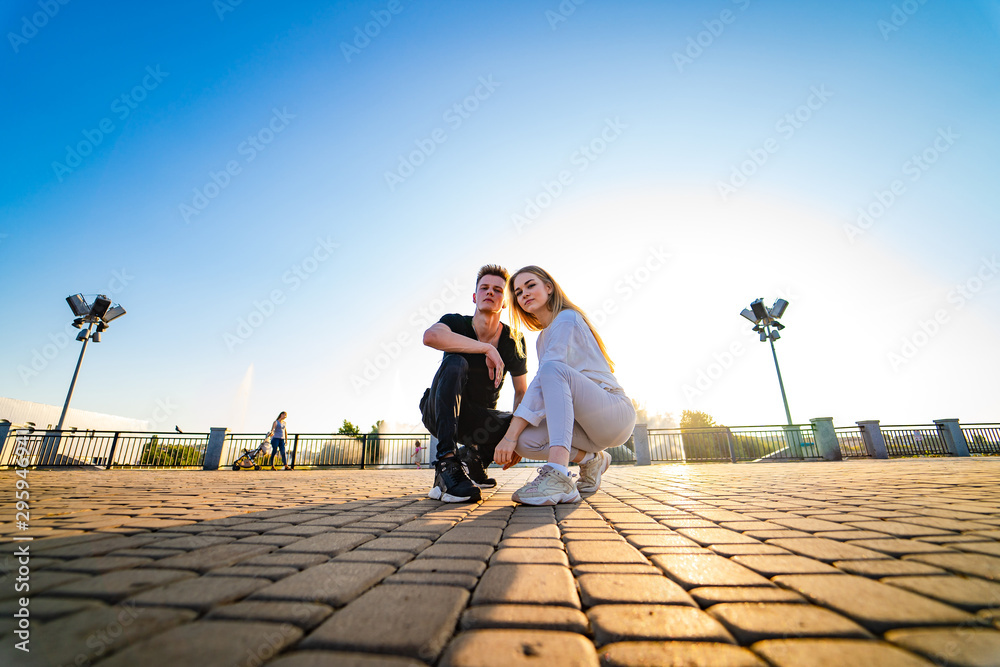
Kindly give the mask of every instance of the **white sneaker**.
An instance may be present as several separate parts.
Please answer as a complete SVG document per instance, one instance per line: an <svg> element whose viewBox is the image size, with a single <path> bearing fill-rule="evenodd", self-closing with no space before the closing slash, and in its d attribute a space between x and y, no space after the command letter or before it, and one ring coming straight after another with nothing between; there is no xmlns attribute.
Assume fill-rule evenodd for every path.
<svg viewBox="0 0 1000 667"><path fill-rule="evenodd" d="M580 479L576 486L580 493L592 493L597 491L600 487L602 475L609 467L612 461L612 457L605 451L600 451L589 462L580 464Z"/></svg>
<svg viewBox="0 0 1000 667"><path fill-rule="evenodd" d="M581 498L572 478L576 475L566 475L545 464L540 468L536 477L530 482L515 492L512 497L513 501L528 505L553 505L559 503L570 503L579 502Z"/></svg>

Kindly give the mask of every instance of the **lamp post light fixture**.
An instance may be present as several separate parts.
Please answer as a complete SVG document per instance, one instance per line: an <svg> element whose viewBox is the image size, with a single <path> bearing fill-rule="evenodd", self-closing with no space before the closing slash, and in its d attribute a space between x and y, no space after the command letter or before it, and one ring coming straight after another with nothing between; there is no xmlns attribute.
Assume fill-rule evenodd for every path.
<svg viewBox="0 0 1000 667"><path fill-rule="evenodd" d="M780 338L780 331L786 328L778 320L784 313L788 305L788 301L778 298L770 309L764 307L763 300L759 298L752 302L749 309L744 309L740 314L754 324L753 331L759 333L761 342L769 341L777 374L788 425L793 425L777 358L774 346L774 341Z"/></svg>
<svg viewBox="0 0 1000 667"><path fill-rule="evenodd" d="M71 309L76 317L71 325L81 330L76 339L83 342L82 348L56 430L62 430L86 349L90 340L96 343L100 343L102 333L107 329L110 322L124 315L127 311L118 304L114 304L106 295L97 295L93 304L89 304L82 294L71 295L66 299Z"/></svg>

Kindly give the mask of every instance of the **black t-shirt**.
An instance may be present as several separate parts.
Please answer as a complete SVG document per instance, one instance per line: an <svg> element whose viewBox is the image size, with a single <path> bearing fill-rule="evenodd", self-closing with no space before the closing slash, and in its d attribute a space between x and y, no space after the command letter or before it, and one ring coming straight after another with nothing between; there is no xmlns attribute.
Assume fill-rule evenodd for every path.
<svg viewBox="0 0 1000 667"><path fill-rule="evenodd" d="M490 379L485 354L457 353L446 352L445 356L452 354L459 354L469 362L469 374L462 398L462 402L471 402L495 410L503 380L499 387L494 387L494 382ZM524 376L527 372L527 366L524 337L518 332L516 344L511 330L506 324L502 324L502 328L497 345L497 349L504 364L504 370L514 376ZM472 316L453 313L442 316L439 321L455 333L478 340L472 321Z"/></svg>

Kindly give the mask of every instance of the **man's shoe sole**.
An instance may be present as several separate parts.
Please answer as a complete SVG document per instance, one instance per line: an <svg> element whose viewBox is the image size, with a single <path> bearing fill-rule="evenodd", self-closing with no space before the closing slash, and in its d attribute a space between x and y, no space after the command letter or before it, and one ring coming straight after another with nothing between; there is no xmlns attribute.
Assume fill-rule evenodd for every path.
<svg viewBox="0 0 1000 667"><path fill-rule="evenodd" d="M576 503L582 500L579 492L575 490L573 493L565 493L552 496L522 499L518 497L516 493L512 496L512 500L526 505L539 506L544 506L553 505L561 503Z"/></svg>
<svg viewBox="0 0 1000 667"><path fill-rule="evenodd" d="M480 497L473 498L473 496L461 497L463 496L456 496L446 493L439 487L435 486L428 493L429 498L449 503L473 502L477 502L482 498Z"/></svg>
<svg viewBox="0 0 1000 667"><path fill-rule="evenodd" d="M481 483L474 480L471 481L480 489L485 488L493 488L497 486L496 480L492 478L488 478L485 482Z"/></svg>

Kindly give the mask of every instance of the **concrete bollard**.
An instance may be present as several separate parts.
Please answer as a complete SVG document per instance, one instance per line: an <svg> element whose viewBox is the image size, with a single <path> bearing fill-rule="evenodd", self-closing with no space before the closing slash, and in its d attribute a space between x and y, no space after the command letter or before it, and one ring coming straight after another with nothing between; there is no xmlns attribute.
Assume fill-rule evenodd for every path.
<svg viewBox="0 0 1000 667"><path fill-rule="evenodd" d="M224 427L215 427L211 428L203 465L203 470L219 470L223 450L228 429Z"/></svg>
<svg viewBox="0 0 1000 667"><path fill-rule="evenodd" d="M820 455L823 459L833 461L838 461L843 459L843 457L837 437L833 422L833 418L815 418L810 420L814 430L816 444Z"/></svg>
<svg viewBox="0 0 1000 667"><path fill-rule="evenodd" d="M869 455L874 458L881 459L888 459L888 451L880 427L880 420L866 420L855 422L859 427Z"/></svg>
<svg viewBox="0 0 1000 667"><path fill-rule="evenodd" d="M650 449L647 424L636 424L633 433L633 442L635 450L636 461L636 465L651 465L651 453Z"/></svg>
<svg viewBox="0 0 1000 667"><path fill-rule="evenodd" d="M964 434L961 430L958 419L941 419L934 422L945 443L948 450L953 456L970 456L968 444Z"/></svg>

